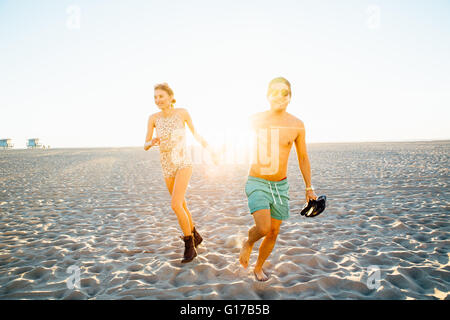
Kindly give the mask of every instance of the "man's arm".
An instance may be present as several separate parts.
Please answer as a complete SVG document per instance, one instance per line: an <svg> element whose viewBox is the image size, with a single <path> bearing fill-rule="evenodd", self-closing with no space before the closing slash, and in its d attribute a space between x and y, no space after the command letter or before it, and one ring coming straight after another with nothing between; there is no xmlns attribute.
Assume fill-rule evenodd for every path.
<svg viewBox="0 0 450 320"><path fill-rule="evenodd" d="M297 138L295 139L295 143L298 160L300 170L301 170L305 185L306 189L311 187L311 168L306 146L305 137L305 128L303 122L299 119L299 126ZM309 201L309 199L316 199L317 197L313 191L306 191L306 200Z"/></svg>

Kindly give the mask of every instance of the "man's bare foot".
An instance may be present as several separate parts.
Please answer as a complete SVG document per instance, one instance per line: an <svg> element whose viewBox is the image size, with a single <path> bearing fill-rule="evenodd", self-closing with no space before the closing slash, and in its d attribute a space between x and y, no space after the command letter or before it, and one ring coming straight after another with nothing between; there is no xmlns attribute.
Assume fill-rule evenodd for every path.
<svg viewBox="0 0 450 320"><path fill-rule="evenodd" d="M263 269L257 270L255 268L254 273L256 280L264 282L265 281L269 280L269 277L264 273Z"/></svg>
<svg viewBox="0 0 450 320"><path fill-rule="evenodd" d="M248 245L248 241L244 241L243 244L242 248L241 248L239 260L241 265L245 268L247 268L248 267L249 259L252 249L253 245L252 247L249 243Z"/></svg>

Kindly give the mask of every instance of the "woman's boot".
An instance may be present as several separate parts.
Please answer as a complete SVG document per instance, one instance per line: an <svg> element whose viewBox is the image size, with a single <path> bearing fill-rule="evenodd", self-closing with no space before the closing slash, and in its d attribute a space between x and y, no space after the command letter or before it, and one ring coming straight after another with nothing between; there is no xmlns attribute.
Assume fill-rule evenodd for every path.
<svg viewBox="0 0 450 320"><path fill-rule="evenodd" d="M203 239L200 234L199 234L195 228L195 225L194 228L192 232L192 233L194 237L194 243L196 248L197 248L199 244L203 241Z"/></svg>
<svg viewBox="0 0 450 320"><path fill-rule="evenodd" d="M180 262L185 263L192 261L197 255L197 254L194 243L194 239L193 235L189 235L191 236L187 236L181 237L185 243L185 248L183 260Z"/></svg>

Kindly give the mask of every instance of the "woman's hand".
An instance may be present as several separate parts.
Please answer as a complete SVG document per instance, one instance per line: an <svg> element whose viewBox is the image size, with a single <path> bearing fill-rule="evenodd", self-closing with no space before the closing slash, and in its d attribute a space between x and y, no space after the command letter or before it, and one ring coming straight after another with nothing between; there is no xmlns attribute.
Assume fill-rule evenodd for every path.
<svg viewBox="0 0 450 320"><path fill-rule="evenodd" d="M145 143L144 148L145 151L149 150L152 146L154 146L159 145L160 141L160 138L156 137L158 138L155 138L150 141Z"/></svg>
<svg viewBox="0 0 450 320"><path fill-rule="evenodd" d="M203 146L209 153L213 162L216 166L219 165L220 160L220 156L219 153L215 152L205 141Z"/></svg>
<svg viewBox="0 0 450 320"><path fill-rule="evenodd" d="M214 165L218 166L220 162L220 156L217 152L213 151L210 152Z"/></svg>
<svg viewBox="0 0 450 320"><path fill-rule="evenodd" d="M161 138L157 137L153 139L152 140L152 146L159 146L160 144L160 139Z"/></svg>

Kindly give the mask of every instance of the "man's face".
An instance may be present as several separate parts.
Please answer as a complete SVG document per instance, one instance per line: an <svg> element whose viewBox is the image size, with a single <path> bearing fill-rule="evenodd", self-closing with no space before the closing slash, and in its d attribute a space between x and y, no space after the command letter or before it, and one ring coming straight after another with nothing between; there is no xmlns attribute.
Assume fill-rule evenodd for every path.
<svg viewBox="0 0 450 320"><path fill-rule="evenodd" d="M269 87L267 95L268 101L270 102L271 108L272 109L276 111L281 111L286 109L290 101L289 87L286 84L282 83L274 83Z"/></svg>

